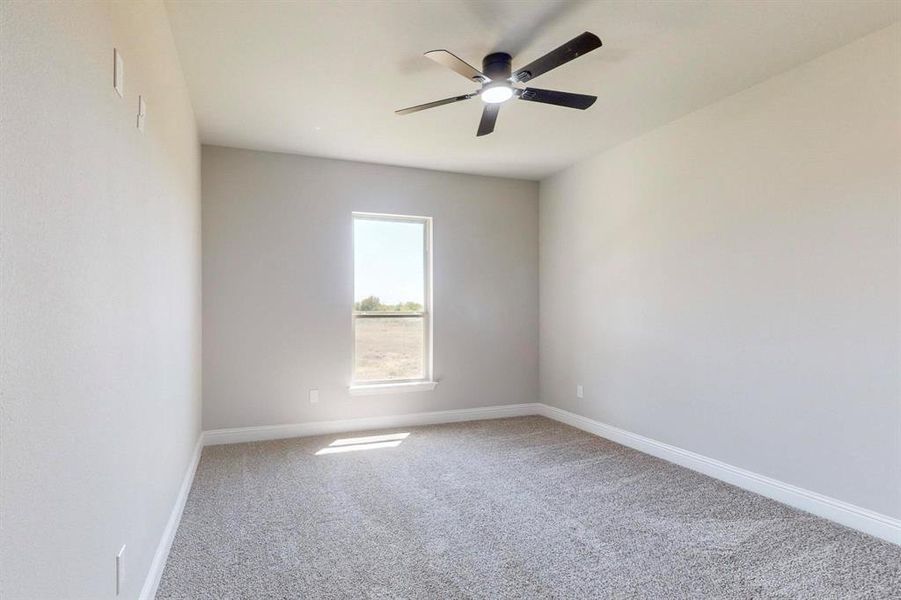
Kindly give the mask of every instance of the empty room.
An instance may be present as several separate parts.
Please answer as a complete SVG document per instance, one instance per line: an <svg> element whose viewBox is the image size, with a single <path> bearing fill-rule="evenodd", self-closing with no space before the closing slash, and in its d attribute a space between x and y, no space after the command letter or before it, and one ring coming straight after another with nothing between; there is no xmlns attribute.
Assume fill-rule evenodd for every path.
<svg viewBox="0 0 901 600"><path fill-rule="evenodd" d="M0 0L0 596L3 600L720 599L901 600L901 0Z"/></svg>

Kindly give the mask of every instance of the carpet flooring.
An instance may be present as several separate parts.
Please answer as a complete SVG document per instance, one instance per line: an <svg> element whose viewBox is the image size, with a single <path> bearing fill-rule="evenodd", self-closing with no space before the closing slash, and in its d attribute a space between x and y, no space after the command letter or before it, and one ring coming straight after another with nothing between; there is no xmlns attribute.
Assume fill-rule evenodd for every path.
<svg viewBox="0 0 901 600"><path fill-rule="evenodd" d="M901 598L901 548L799 511L694 472L541 417L507 419L211 447L205 448L156 598L163 599L530 598L766 598L867 599ZM406 432L370 440L347 439Z"/></svg>

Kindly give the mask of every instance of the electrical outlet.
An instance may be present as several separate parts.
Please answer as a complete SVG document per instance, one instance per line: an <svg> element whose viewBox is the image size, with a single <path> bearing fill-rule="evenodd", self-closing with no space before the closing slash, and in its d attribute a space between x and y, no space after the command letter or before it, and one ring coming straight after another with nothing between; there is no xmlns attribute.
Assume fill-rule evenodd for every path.
<svg viewBox="0 0 901 600"><path fill-rule="evenodd" d="M125 561L124 563L126 546L127 545L123 545L116 556L116 596L120 595L124 589L125 577Z"/></svg>
<svg viewBox="0 0 901 600"><path fill-rule="evenodd" d="M583 398L584 396L583 387L581 384L577 384L576 389L576 394L577 398Z"/></svg>
<svg viewBox="0 0 901 600"><path fill-rule="evenodd" d="M113 81L115 90L120 97L124 97L124 61L121 55L117 49L114 49L114 66Z"/></svg>
<svg viewBox="0 0 901 600"><path fill-rule="evenodd" d="M319 401L319 390L317 389L311 389L309 392L309 401L311 404L318 403Z"/></svg>
<svg viewBox="0 0 901 600"><path fill-rule="evenodd" d="M138 101L137 124L137 128L140 132L144 133L144 124L146 113L146 103L144 99L143 95L139 95Z"/></svg>

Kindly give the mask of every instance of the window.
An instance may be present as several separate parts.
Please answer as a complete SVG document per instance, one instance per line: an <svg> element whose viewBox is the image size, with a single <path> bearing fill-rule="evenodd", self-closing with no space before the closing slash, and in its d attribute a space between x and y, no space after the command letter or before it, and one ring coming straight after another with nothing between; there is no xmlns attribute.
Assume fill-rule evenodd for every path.
<svg viewBox="0 0 901 600"><path fill-rule="evenodd" d="M431 381L431 264L431 218L423 217L353 213L354 260L353 353L353 386L362 386L426 382Z"/></svg>

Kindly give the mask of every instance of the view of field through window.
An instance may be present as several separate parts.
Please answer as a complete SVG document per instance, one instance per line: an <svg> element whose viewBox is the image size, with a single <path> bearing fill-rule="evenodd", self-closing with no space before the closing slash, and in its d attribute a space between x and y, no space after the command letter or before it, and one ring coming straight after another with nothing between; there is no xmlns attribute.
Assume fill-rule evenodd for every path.
<svg viewBox="0 0 901 600"><path fill-rule="evenodd" d="M424 314L425 282L425 225L424 221L396 220L380 217L354 216L354 382L423 379L426 375L425 363L426 321Z"/></svg>
<svg viewBox="0 0 901 600"><path fill-rule="evenodd" d="M423 317L386 318L357 318L355 328L355 380L360 381L388 380L397 379L420 379L424 377L423 368Z"/></svg>

